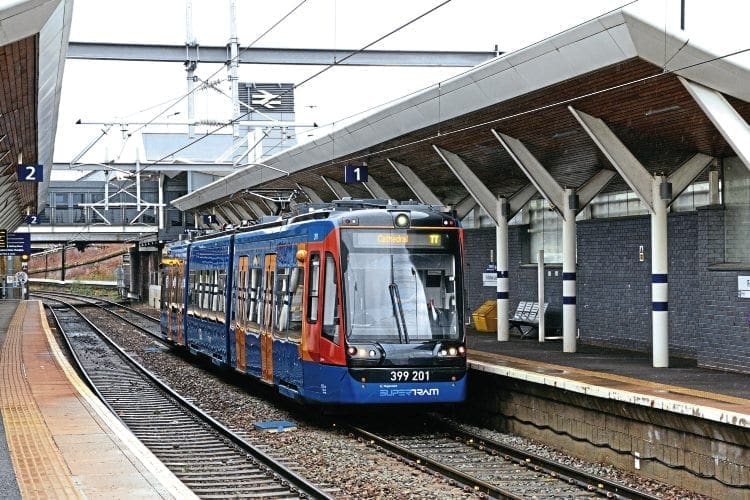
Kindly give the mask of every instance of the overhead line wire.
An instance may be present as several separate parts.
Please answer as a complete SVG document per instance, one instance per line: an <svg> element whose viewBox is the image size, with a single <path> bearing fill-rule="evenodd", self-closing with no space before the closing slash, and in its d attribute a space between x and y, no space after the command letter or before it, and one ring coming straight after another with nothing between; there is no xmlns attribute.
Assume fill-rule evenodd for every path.
<svg viewBox="0 0 750 500"><path fill-rule="evenodd" d="M351 53L343 58L328 65L321 70L288 89L280 94L280 97L291 91L307 83L321 74L335 66L339 65L350 58L362 52L368 48L401 30L452 1L453 0L445 0L440 3L382 36ZM203 140L207 137L214 134L225 127L230 126L241 120L254 111L252 108L251 110L244 113L222 124L216 128L195 139L176 150L149 164L144 166L140 171L157 165L168 158L194 144ZM221 70L218 70L213 76Z"/></svg>
<svg viewBox="0 0 750 500"><path fill-rule="evenodd" d="M207 78L203 79L203 84L195 88L175 99L173 103L168 106L152 118L135 129L131 134L136 133L152 123L183 100L200 89L206 87L208 82L219 73L224 65L223 65ZM300 2L249 44L243 47L236 56L237 60L246 51L253 47L253 45L259 41L284 21L304 4L308 0L301 0ZM145 109L147 110L160 105L160 104ZM171 154L179 152L184 148L181 149ZM168 100L163 102L170 102ZM233 59L227 62L233 61ZM232 121L229 125L233 123Z"/></svg>
<svg viewBox="0 0 750 500"><path fill-rule="evenodd" d="M750 52L750 46L736 51L680 67L626 82L551 103L525 110L446 132L443 132L392 147L370 151L366 154L351 157L347 156L347 161L363 159L375 155L389 152L420 144L431 140L472 130L541 111L555 107L572 103L590 97L617 90L640 83L673 74L685 70L748 52ZM331 162L318 165L307 169L313 171L329 167L339 162L332 160Z"/></svg>

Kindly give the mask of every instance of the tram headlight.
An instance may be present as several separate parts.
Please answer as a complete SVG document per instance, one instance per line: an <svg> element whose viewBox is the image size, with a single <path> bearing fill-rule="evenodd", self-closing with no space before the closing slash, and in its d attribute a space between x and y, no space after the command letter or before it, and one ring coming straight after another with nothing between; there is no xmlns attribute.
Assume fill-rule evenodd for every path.
<svg viewBox="0 0 750 500"><path fill-rule="evenodd" d="M379 346L372 344L367 344L365 345L349 345L347 348L347 357L351 365L356 366L372 366L380 364L386 355Z"/></svg>
<svg viewBox="0 0 750 500"><path fill-rule="evenodd" d="M408 213L398 213L394 219L394 223L395 227L400 228L408 228L410 224L410 219Z"/></svg>
<svg viewBox="0 0 750 500"><path fill-rule="evenodd" d="M462 343L457 345L438 345L436 351L437 357L464 357L466 353L466 348Z"/></svg>

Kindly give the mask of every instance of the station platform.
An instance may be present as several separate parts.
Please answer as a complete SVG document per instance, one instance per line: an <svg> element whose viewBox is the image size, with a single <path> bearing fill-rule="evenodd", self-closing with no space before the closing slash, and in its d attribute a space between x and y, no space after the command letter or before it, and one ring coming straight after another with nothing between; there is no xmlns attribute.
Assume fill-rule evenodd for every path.
<svg viewBox="0 0 750 500"><path fill-rule="evenodd" d="M0 301L0 372L2 376L0 383L0 490L4 498L196 498L189 490L111 414L78 376L59 348L47 323L43 308L39 301Z"/></svg>
<svg viewBox="0 0 750 500"><path fill-rule="evenodd" d="M563 353L561 340L538 341L537 337L524 339L512 336L509 341L499 342L495 333L479 332L470 328L467 333L468 361L472 369L510 377L601 398L611 399L675 413L738 426L750 429L750 374L735 373L698 367L695 361L670 357L669 368L654 368L649 354L587 345L579 341L576 353Z"/></svg>

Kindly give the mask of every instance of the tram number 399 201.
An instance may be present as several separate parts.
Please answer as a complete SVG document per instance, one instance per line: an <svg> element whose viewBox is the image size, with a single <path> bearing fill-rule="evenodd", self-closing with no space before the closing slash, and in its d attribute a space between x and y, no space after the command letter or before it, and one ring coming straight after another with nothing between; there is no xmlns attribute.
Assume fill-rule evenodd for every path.
<svg viewBox="0 0 750 500"><path fill-rule="evenodd" d="M430 372L426 370L391 370L389 376L389 380L392 382L406 382L410 381L415 382L424 382L430 380Z"/></svg>

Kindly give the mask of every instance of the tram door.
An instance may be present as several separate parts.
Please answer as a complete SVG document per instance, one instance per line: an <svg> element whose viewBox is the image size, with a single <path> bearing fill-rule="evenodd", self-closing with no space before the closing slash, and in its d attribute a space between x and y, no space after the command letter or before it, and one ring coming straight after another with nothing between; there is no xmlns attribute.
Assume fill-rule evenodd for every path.
<svg viewBox="0 0 750 500"><path fill-rule="evenodd" d="M177 312L176 325L177 343L181 345L186 345L186 340L184 337L184 327L183 323L184 309L184 301L183 299L185 291L185 263L181 261L177 264L176 287L177 291L176 292Z"/></svg>
<svg viewBox="0 0 750 500"><path fill-rule="evenodd" d="M274 288L276 265L276 254L269 254L265 256L264 269L264 281L262 305L263 309L260 338L261 346L261 376L262 380L269 383L273 383L273 327L275 319L274 303Z"/></svg>
<svg viewBox="0 0 750 500"><path fill-rule="evenodd" d="M173 331L175 330L173 314L174 314L175 296L175 287L172 264L163 266L162 285L163 293L162 302L162 307L166 312L166 321L167 325L166 332L167 337L170 341L173 340Z"/></svg>
<svg viewBox="0 0 750 500"><path fill-rule="evenodd" d="M167 338L173 341L176 339L179 344L184 344L183 335L182 315L183 311L182 293L183 291L184 263L179 262L168 265L164 281L167 288Z"/></svg>
<svg viewBox="0 0 750 500"><path fill-rule="evenodd" d="M235 319L235 336L236 358L236 368L240 371L245 373L246 367L245 336L247 316L246 312L247 304L248 259L248 256L240 256L239 261L237 292L237 303Z"/></svg>

